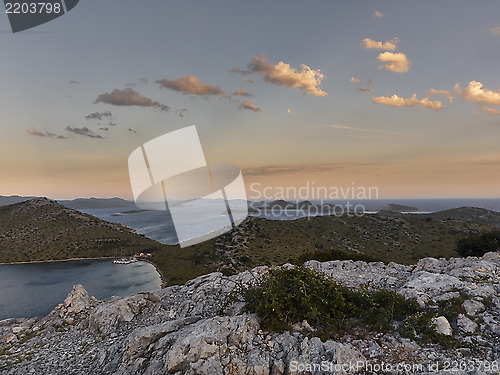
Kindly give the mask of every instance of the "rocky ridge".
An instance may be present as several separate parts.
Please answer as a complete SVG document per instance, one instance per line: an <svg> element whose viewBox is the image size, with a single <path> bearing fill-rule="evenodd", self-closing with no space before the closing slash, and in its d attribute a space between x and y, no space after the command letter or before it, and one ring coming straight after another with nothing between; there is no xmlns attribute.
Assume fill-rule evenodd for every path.
<svg viewBox="0 0 500 375"><path fill-rule="evenodd" d="M442 335L451 335L464 344L460 349L445 350L436 345L422 346L395 333L375 333L369 338L359 338L347 335L337 341L307 337L307 321L297 324L293 332L275 333L262 330L257 315L241 313L242 303L238 302L225 306L226 297L236 285L251 282L267 272L268 267L260 267L229 277L214 272L197 278L181 286L171 286L156 292L148 292L102 302L90 297L81 285L76 285L65 301L42 319L9 319L0 321L0 373L5 374L248 374L256 375L271 374L375 373L372 366L385 364L385 369L400 365L412 366L406 373L430 374L443 373L465 374L498 374L500 351L500 253L489 253L480 258L422 259L414 266L354 261L307 262L306 266L320 270L345 286L390 289L417 300L421 306L432 306L440 301L463 296L463 312L453 324L441 316L435 322L436 328Z"/></svg>

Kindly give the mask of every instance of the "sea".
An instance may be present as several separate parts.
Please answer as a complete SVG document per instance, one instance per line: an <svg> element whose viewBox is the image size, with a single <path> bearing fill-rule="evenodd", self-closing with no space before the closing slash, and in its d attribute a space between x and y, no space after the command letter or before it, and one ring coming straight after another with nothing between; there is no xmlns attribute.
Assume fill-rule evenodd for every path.
<svg viewBox="0 0 500 375"><path fill-rule="evenodd" d="M147 262L142 261L126 264L114 264L111 259L101 260L84 260L2 265L0 267L0 320L8 318L36 317L41 318L45 316L67 297L75 284L82 284L90 296L94 296L100 300L107 300L114 296L125 296L145 291L153 291L161 289L161 279L154 266Z"/></svg>

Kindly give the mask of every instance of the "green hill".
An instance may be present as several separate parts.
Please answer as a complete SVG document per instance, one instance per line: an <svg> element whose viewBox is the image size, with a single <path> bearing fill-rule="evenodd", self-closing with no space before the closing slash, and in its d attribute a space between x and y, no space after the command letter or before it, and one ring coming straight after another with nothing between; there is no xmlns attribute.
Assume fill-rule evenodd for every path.
<svg viewBox="0 0 500 375"><path fill-rule="evenodd" d="M229 274L251 268L258 265L275 265L314 257L314 253L320 252L341 253L341 258L374 259L386 262L392 261L405 264L412 264L425 257L457 257L456 243L458 239L469 235L491 230L500 217L499 213L489 211L489 220L483 220L484 212L480 211L481 217L469 216L466 220L434 214L427 215L417 214L413 215L385 212L358 217L354 215L312 217L295 220L272 220L250 217L235 229L216 238L184 249L180 252L159 252L153 255L153 260L162 269L172 263L182 265L177 269L172 269L168 276L171 281L179 283L185 280L184 271L190 272L202 265L208 270L217 269ZM168 248L178 248L178 246L168 246Z"/></svg>
<svg viewBox="0 0 500 375"><path fill-rule="evenodd" d="M165 246L139 235L133 233L131 229L118 224L109 223L89 215L64 207L53 201L46 198L36 198L25 202L0 207L0 262L14 262L67 259L73 258L112 257L118 255L131 255L137 252L153 252Z"/></svg>

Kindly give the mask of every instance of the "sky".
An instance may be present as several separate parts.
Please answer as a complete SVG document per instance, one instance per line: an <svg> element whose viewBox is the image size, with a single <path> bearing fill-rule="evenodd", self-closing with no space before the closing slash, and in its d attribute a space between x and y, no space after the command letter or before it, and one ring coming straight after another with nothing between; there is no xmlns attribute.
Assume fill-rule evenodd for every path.
<svg viewBox="0 0 500 375"><path fill-rule="evenodd" d="M63 199L79 197L132 197L127 161L131 152L152 139L187 126L196 125L207 163L232 163L241 168L249 198L257 199L281 189L314 186L332 190L350 187L376 187L379 198L500 197L500 4L499 0L467 1L463 0L375 1L175 1L83 0L66 15L27 31L12 33L6 14L0 15L0 133L0 195L32 195Z"/></svg>

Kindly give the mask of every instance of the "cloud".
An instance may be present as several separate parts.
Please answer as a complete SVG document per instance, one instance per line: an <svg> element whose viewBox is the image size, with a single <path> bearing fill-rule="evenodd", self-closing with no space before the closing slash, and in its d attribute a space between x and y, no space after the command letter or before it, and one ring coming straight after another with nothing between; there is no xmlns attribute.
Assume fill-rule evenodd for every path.
<svg viewBox="0 0 500 375"><path fill-rule="evenodd" d="M146 78L139 78L139 83L147 85L148 83L148 79Z"/></svg>
<svg viewBox="0 0 500 375"><path fill-rule="evenodd" d="M79 128L73 128L69 126L67 126L66 129L68 131L79 135L86 136L92 138L103 138L102 136L95 134L89 129L87 127Z"/></svg>
<svg viewBox="0 0 500 375"><path fill-rule="evenodd" d="M127 88L122 90L116 89L109 93L100 94L94 103L104 103L119 106L133 106L150 107L154 107L158 108L162 111L167 111L171 108L151 99L143 96L131 88Z"/></svg>
<svg viewBox="0 0 500 375"><path fill-rule="evenodd" d="M453 87L458 94L462 95L465 101L472 102L480 104L500 105L500 91L496 91L487 89L483 89L483 83L476 81L471 81L466 88L462 90L458 83Z"/></svg>
<svg viewBox="0 0 500 375"><path fill-rule="evenodd" d="M356 91L363 93L368 93L373 91L373 89L371 88L360 87L356 88Z"/></svg>
<svg viewBox="0 0 500 375"><path fill-rule="evenodd" d="M403 133L387 131L380 130L374 129L366 129L350 126L341 125L335 124L331 124L333 125L329 125L329 127L336 129L346 130L355 132L368 133L380 134L391 135L408 135L408 133Z"/></svg>
<svg viewBox="0 0 500 375"><path fill-rule="evenodd" d="M436 90L432 88L426 92L428 96L436 95L440 95L448 99L450 104L452 104L454 99L454 97L452 93L450 91L446 90Z"/></svg>
<svg viewBox="0 0 500 375"><path fill-rule="evenodd" d="M309 173L316 174L324 172L332 172L346 170L344 171L361 170L365 170L368 168L372 169L372 167L379 165L379 162L355 162L351 163L347 162L336 162L334 163L304 165L276 165L262 166L246 168L242 170L244 176L268 176L266 175L274 176L283 174L304 173Z"/></svg>
<svg viewBox="0 0 500 375"><path fill-rule="evenodd" d="M186 108L182 108L181 110L176 113L181 117L184 117L184 114L189 112L190 111Z"/></svg>
<svg viewBox="0 0 500 375"><path fill-rule="evenodd" d="M232 73L240 74L244 76L253 73L249 70L246 70L242 69L239 67L233 67L227 72Z"/></svg>
<svg viewBox="0 0 500 375"><path fill-rule="evenodd" d="M41 131L34 129L31 128L26 130L27 134L35 136L44 137L54 138L59 139L67 139L67 137L60 135L59 135L45 131Z"/></svg>
<svg viewBox="0 0 500 375"><path fill-rule="evenodd" d="M242 79L246 82L252 84L254 83L254 80L251 78L246 76L253 73L251 72L253 71L241 69L240 67L234 67L228 71L230 73L234 73L239 74L243 76Z"/></svg>
<svg viewBox="0 0 500 375"><path fill-rule="evenodd" d="M252 57L251 61L248 65L248 70L243 70L239 68L234 68L229 71L244 75L252 73L256 73L263 76L265 82L281 86L300 89L306 93L304 94L320 97L328 96L328 94L320 89L319 86L325 77L319 70L315 70L304 64L301 65L300 71L281 61L277 64L273 64L268 61L264 55L261 55Z"/></svg>
<svg viewBox="0 0 500 375"><path fill-rule="evenodd" d="M372 18L383 18L383 14L381 12L377 11L375 11L372 16Z"/></svg>
<svg viewBox="0 0 500 375"><path fill-rule="evenodd" d="M388 51L392 51L396 49L397 47L396 43L400 42L399 41L396 37L390 41L386 41L385 43L381 42L375 41L369 38L366 38L363 40L364 48L371 49L376 49Z"/></svg>
<svg viewBox="0 0 500 375"><path fill-rule="evenodd" d="M238 109L247 109L256 112L261 112L261 109L254 104L255 100L251 99L253 100L246 99L243 103L238 106Z"/></svg>
<svg viewBox="0 0 500 375"><path fill-rule="evenodd" d="M358 87L357 86L356 91L363 93L368 93L373 91L373 89L369 87ZM349 80L354 83L358 83L361 81L358 79L353 77ZM365 83L369 86L372 86L373 83L371 79L370 79Z"/></svg>
<svg viewBox="0 0 500 375"><path fill-rule="evenodd" d="M79 85L82 84L78 81L74 80L70 80L69 83L70 84L75 85Z"/></svg>
<svg viewBox="0 0 500 375"><path fill-rule="evenodd" d="M111 117L112 115L110 111L107 111L103 112L96 112L85 116L86 119L96 119L101 120L105 117Z"/></svg>
<svg viewBox="0 0 500 375"><path fill-rule="evenodd" d="M438 110L442 109L442 102L437 100L435 101L430 100L428 97L425 97L420 100L419 101L420 106L426 108L432 109L434 110Z"/></svg>
<svg viewBox="0 0 500 375"><path fill-rule="evenodd" d="M495 26L497 27L490 28L490 32L492 36L500 36L500 26Z"/></svg>
<svg viewBox="0 0 500 375"><path fill-rule="evenodd" d="M162 87L166 88L183 93L184 94L189 94L203 96L216 96L227 97L223 90L218 86L212 86L199 81L197 77L193 75L188 75L188 76L180 78L173 80L163 79L155 81Z"/></svg>
<svg viewBox="0 0 500 375"><path fill-rule="evenodd" d="M414 94L409 98L403 98L396 95L389 97L383 97L385 96L377 97L373 97L372 100L373 103L385 104L385 105L397 107L415 107L419 106L435 110L439 110L442 109L442 101L432 101L427 97L423 98L419 100L416 94Z"/></svg>
<svg viewBox="0 0 500 375"><path fill-rule="evenodd" d="M403 53L399 53L385 52L378 55L377 59L382 62L386 62L387 63L379 67L379 69L386 69L384 70L400 73L408 72L410 63L405 54Z"/></svg>
<svg viewBox="0 0 500 375"><path fill-rule="evenodd" d="M246 91L248 90L243 89L239 89L235 91L230 95L235 96L252 96Z"/></svg>
<svg viewBox="0 0 500 375"><path fill-rule="evenodd" d="M500 115L500 110L494 108L488 107L481 105L479 108L486 113L492 115Z"/></svg>

